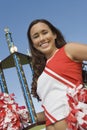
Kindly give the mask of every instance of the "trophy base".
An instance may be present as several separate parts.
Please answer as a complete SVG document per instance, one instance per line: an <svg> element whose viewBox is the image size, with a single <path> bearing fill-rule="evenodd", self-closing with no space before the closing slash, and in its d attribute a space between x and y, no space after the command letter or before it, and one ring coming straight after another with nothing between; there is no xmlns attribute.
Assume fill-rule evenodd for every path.
<svg viewBox="0 0 87 130"><path fill-rule="evenodd" d="M24 130L28 130L38 125L36 124L38 123L34 123L32 124L31 124L25 128L22 129Z"/></svg>
<svg viewBox="0 0 87 130"><path fill-rule="evenodd" d="M33 123L28 126L25 128L22 129L24 130L28 130L34 127L43 125L44 127L45 123L43 120L43 122Z"/></svg>

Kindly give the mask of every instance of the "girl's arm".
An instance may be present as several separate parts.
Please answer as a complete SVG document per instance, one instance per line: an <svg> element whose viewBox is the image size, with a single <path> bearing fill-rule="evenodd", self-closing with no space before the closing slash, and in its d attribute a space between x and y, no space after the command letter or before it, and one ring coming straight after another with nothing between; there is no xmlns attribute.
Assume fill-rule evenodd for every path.
<svg viewBox="0 0 87 130"><path fill-rule="evenodd" d="M69 43L65 45L65 51L68 57L69 57L73 60L79 62L83 61L84 59L86 62L87 58L87 44L73 43Z"/></svg>

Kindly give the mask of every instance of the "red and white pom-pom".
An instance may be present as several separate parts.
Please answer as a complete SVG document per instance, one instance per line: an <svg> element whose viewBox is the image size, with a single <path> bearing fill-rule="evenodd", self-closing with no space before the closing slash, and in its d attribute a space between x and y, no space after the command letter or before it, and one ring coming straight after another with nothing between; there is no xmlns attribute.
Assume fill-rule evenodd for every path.
<svg viewBox="0 0 87 130"><path fill-rule="evenodd" d="M0 130L22 130L25 124L26 125L27 125L29 121L28 118L28 112L26 108L27 107L21 106L23 107L19 107L17 103L15 101L13 97L14 97L14 94L11 94L9 95L5 93L0 93Z"/></svg>
<svg viewBox="0 0 87 130"><path fill-rule="evenodd" d="M69 100L68 100L70 108L70 112L66 120L67 120L68 124L68 128L71 130L87 130L87 90L86 88L82 88L82 86L78 86L78 87L73 89L70 91L69 92L67 95Z"/></svg>

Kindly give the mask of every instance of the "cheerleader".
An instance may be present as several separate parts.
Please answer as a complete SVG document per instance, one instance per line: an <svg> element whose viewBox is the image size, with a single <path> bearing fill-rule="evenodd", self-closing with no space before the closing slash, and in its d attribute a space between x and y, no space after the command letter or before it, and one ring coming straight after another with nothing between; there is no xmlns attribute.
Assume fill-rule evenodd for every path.
<svg viewBox="0 0 87 130"><path fill-rule="evenodd" d="M85 59L86 62L87 58L87 45L85 44L76 43L72 42L73 43L67 43L59 29L58 29L48 21L44 19L36 19L29 25L28 32L27 32L32 59L33 76L32 81L32 86L31 91L32 95L42 102L43 112L37 113L37 118L39 123L42 122L46 123L46 130L86 130L87 128L87 89L83 87L82 68L82 64Z"/></svg>

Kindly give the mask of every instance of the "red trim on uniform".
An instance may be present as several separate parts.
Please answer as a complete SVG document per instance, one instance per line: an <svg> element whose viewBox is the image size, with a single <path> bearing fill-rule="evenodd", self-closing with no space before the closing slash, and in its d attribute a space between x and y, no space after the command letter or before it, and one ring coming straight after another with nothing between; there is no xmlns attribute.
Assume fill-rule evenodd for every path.
<svg viewBox="0 0 87 130"><path fill-rule="evenodd" d="M73 88L73 86L67 83L61 79L57 77L51 73L49 72L45 69L44 68L44 72L45 72L52 77L58 80L66 85L71 88Z"/></svg>
<svg viewBox="0 0 87 130"><path fill-rule="evenodd" d="M45 114L46 124L46 126L48 126L52 124L52 123Z"/></svg>
<svg viewBox="0 0 87 130"><path fill-rule="evenodd" d="M42 105L42 107L43 107L45 112L46 114L45 114L46 118L46 126L50 125L54 122L58 121L53 117L53 116L49 114L45 107ZM52 123L46 115L47 114L53 121Z"/></svg>

